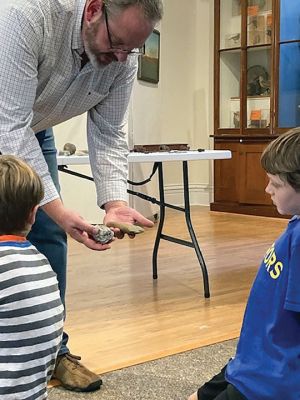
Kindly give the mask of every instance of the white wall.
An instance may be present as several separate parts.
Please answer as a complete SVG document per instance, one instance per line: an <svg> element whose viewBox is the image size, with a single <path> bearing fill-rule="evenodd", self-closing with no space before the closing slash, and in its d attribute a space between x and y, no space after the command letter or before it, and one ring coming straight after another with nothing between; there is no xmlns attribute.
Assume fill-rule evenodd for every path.
<svg viewBox="0 0 300 400"><path fill-rule="evenodd" d="M66 206L78 212L91 223L102 223L104 213L96 204L96 194L93 182L59 172L59 176L61 189L62 198ZM86 115L84 114L54 127L55 140L57 149L62 150L65 143L70 142L76 145L76 149L87 149L86 132ZM90 166L73 166L69 168L85 175L91 176Z"/></svg>
<svg viewBox="0 0 300 400"><path fill-rule="evenodd" d="M134 88L130 109L129 130L129 144L170 143L188 143L192 149L203 148L209 148L212 144L208 136L213 132L213 0L190 0L184 3L179 0L164 0L165 11L163 20L158 28L161 33L160 72L160 82L156 85L137 81ZM99 222L99 215L95 202L95 195L92 182L87 182L61 174L61 185L65 204L80 211L83 216L92 222ZM190 196L192 204L208 204L211 199L212 185L211 163L207 161L189 163L190 181ZM60 149L66 141L70 141L82 148L86 148L84 118L80 117L74 121L70 121L55 128L57 145ZM180 163L166 163L164 168L165 172L166 195L167 201L182 205L181 168ZM135 180L141 180L148 176L152 168L149 164L131 168L131 177ZM147 216L153 212L154 208L142 200L134 199L134 205ZM155 181L141 189L150 195L157 196L157 189Z"/></svg>
<svg viewBox="0 0 300 400"><path fill-rule="evenodd" d="M160 81L158 85L153 85L137 81L132 100L133 140L136 144L159 143L188 143L192 149L203 148L210 148L211 142L208 137L213 131L213 0L191 0L183 5L181 0L165 0L165 14L160 26L161 38ZM212 192L211 163L203 161L189 164L191 200L192 204L209 204ZM181 173L181 165L177 163L164 164L167 200L176 204L180 204L182 200Z"/></svg>

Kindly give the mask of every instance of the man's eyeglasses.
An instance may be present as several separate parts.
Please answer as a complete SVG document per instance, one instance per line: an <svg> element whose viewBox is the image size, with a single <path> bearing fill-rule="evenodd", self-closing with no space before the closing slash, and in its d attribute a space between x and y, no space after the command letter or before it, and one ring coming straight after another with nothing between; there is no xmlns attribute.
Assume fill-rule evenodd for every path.
<svg viewBox="0 0 300 400"><path fill-rule="evenodd" d="M103 5L104 13L106 26L107 34L109 42L110 48L108 49L112 52L123 53L123 54L132 55L141 55L145 54L144 47L140 48L132 49L133 50L128 50L116 47L113 45L111 35L109 28L108 21L108 17L106 7L104 3Z"/></svg>

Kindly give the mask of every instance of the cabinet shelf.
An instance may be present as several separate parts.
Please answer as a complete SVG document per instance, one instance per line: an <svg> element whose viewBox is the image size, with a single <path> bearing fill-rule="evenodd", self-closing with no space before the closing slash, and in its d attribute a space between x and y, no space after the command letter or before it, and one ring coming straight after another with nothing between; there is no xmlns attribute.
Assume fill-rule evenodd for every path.
<svg viewBox="0 0 300 400"><path fill-rule="evenodd" d="M263 44L255 45L248 45L247 44L246 49L252 51L258 50L257 51L261 50L265 48L271 48L271 44L265 43L261 43Z"/></svg>
<svg viewBox="0 0 300 400"><path fill-rule="evenodd" d="M252 100L264 98L269 98L270 100L270 95L263 95L261 96L247 96L248 101L249 100ZM230 100L240 100L240 97L231 97Z"/></svg>

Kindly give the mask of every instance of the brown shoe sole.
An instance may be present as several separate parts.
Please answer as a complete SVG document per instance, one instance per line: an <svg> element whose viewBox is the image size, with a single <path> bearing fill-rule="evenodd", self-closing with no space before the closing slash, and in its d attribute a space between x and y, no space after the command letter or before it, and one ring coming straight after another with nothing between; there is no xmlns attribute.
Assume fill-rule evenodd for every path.
<svg viewBox="0 0 300 400"><path fill-rule="evenodd" d="M76 392L90 392L95 391L100 389L102 384L102 380L100 378L99 381L95 382L94 382L88 386L84 388L80 388L72 386L66 385L61 385L68 390Z"/></svg>

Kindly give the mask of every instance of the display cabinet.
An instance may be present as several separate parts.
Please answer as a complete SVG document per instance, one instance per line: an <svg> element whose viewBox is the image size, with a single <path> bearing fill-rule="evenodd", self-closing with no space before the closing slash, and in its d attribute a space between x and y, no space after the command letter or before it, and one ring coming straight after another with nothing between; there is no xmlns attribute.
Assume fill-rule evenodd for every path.
<svg viewBox="0 0 300 400"><path fill-rule="evenodd" d="M232 150L233 156L230 161L216 161L214 171L214 201L211 205L212 210L239 212L250 214L276 216L278 215L268 196L263 192L267 182L265 174L260 165L260 156L265 146L278 135L300 124L300 13L299 0L215 0L215 10L214 107L214 148Z"/></svg>

